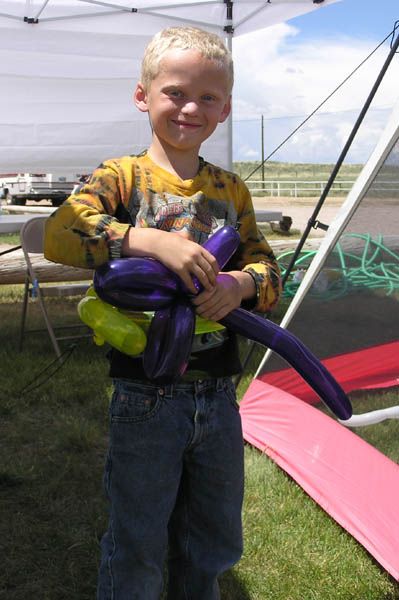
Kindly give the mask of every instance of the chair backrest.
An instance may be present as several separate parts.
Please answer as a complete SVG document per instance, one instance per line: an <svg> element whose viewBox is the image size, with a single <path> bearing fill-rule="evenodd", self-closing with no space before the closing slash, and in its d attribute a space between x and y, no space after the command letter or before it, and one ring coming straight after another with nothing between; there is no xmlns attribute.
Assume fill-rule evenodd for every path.
<svg viewBox="0 0 399 600"><path fill-rule="evenodd" d="M40 217L34 217L23 224L20 233L21 245L24 253L43 253L44 239L44 230L46 218Z"/></svg>
<svg viewBox="0 0 399 600"><path fill-rule="evenodd" d="M89 283L64 283L70 281L67 275L61 279L50 279L51 282L58 281L65 282L61 284L42 285L41 280L46 278L43 274L43 264L47 262L44 258L44 233L46 217L33 217L24 223L20 232L21 244L26 263L27 270L25 280L25 287L22 319L21 324L19 349L22 349L29 295L32 298L37 297L39 306L42 312L50 338L58 358L62 356L58 341L86 337L91 334L56 335L56 327L52 326L50 315L48 314L44 298L48 296L70 296L83 295L89 287ZM82 323L78 325L62 325L62 329L71 329L82 328ZM64 273L65 265L60 265L59 273ZM54 269L57 265L50 263Z"/></svg>

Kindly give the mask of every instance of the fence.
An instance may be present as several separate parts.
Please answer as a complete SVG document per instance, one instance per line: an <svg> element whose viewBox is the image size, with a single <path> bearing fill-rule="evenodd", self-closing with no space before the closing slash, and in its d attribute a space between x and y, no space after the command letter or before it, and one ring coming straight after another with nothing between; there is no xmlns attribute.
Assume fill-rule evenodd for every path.
<svg viewBox="0 0 399 600"><path fill-rule="evenodd" d="M254 195L261 195L278 197L282 196L287 197L306 197L319 196L325 188L327 181L291 180L247 180L246 183L250 192ZM373 193L379 196L387 196L392 195L397 198L399 187L399 181L378 181L373 186ZM351 189L356 179L350 180L338 180L333 183L329 194L336 196L346 196Z"/></svg>
<svg viewBox="0 0 399 600"><path fill-rule="evenodd" d="M246 183L251 193L255 195L262 194L262 195L279 197L282 196L302 197L311 196L319 196L325 187L328 181L290 180L263 180L247 180ZM346 196L352 187L355 180L335 181L330 191L336 195Z"/></svg>

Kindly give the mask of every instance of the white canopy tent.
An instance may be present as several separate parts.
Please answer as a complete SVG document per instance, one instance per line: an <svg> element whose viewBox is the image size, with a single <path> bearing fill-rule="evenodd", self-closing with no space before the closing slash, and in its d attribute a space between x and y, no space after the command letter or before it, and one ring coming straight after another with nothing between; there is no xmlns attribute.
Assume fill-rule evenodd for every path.
<svg viewBox="0 0 399 600"><path fill-rule="evenodd" d="M230 46L234 36L265 28L340 0L179 0L172 2L157 0L155 6L148 0L113 0L106 2L95 0L0 0L0 173L29 172L88 173L105 158L139 152L149 144L150 130L146 116L136 110L131 100L132 93L139 75L141 57L145 46L155 32L167 26L190 24L210 30L226 38ZM220 127L204 146L203 154L209 160L226 167L231 165L232 150L231 119Z"/></svg>

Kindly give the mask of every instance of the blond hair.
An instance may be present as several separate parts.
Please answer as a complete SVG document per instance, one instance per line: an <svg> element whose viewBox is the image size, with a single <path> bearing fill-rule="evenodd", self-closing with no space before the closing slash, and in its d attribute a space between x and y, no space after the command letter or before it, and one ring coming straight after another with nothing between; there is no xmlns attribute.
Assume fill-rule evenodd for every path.
<svg viewBox="0 0 399 600"><path fill-rule="evenodd" d="M207 32L201 29L192 27L171 27L160 31L152 38L145 51L142 62L141 77L141 82L147 91L153 79L159 74L160 63L165 52L171 49L179 49L183 50L192 49L196 50L205 58L216 61L225 68L228 79L230 93L234 82L233 62L231 54L226 47L221 38L215 34Z"/></svg>

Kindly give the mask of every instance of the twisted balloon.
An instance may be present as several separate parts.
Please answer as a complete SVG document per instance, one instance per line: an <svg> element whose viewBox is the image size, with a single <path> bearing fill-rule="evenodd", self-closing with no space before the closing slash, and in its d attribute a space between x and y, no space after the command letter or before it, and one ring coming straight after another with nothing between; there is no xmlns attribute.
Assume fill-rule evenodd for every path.
<svg viewBox="0 0 399 600"><path fill-rule="evenodd" d="M153 259L132 257L113 260L106 263L97 269L94 278L94 287L98 295L103 301L121 309L137 311L156 311L148 329L147 340L143 354L143 365L147 378L157 382L169 382L180 378L186 370L190 356L195 327L195 309L190 300L190 294L179 277L158 261ZM339 419L347 420L352 414L352 407L345 393L331 374L300 340L292 334L270 321L253 314L239 307L231 312L219 322L231 330L271 349L283 357L305 380L314 389L321 399ZM209 238L203 245L216 259L221 270L237 249L240 240L239 233L232 227L226 225ZM193 280L197 290L201 291L200 282Z"/></svg>

